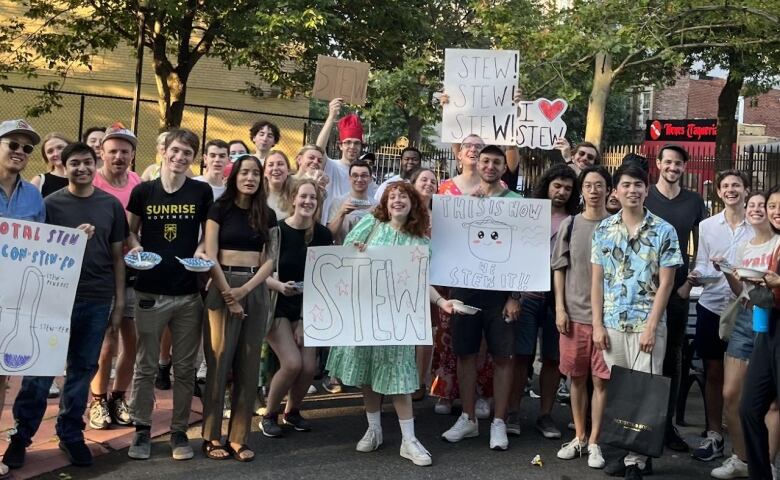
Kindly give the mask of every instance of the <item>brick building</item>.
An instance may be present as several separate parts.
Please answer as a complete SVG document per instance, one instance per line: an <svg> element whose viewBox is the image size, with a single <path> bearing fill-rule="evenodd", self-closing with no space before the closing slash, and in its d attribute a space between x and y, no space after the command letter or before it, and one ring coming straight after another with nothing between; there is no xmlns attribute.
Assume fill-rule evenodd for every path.
<svg viewBox="0 0 780 480"><path fill-rule="evenodd" d="M662 88L647 87L632 94L632 126L638 140L643 139L646 120L655 119L694 119L717 118L718 97L725 82L723 78L683 76L674 85ZM772 143L780 140L780 89L776 88L765 93L751 97L740 97L737 115L739 122L739 144L762 143Z"/></svg>

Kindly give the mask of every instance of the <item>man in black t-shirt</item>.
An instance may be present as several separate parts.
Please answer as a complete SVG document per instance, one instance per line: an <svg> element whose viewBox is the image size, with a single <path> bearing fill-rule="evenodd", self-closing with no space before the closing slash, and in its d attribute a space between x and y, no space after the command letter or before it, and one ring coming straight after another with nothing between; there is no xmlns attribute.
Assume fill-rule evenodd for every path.
<svg viewBox="0 0 780 480"><path fill-rule="evenodd" d="M151 452L151 416L154 403L154 382L157 371L161 337L166 325L172 334L174 377L173 415L171 422L171 445L173 459L184 460L194 457L186 435L194 386L195 364L201 340L202 303L195 274L185 269L176 258L202 257L199 240L213 196L211 188L207 183L189 179L186 175L197 153L199 142L197 135L188 130L178 129L169 132L166 138L160 178L140 184L133 189L127 208L129 213L131 253L143 250L162 256L160 264L149 270L140 271L135 284L136 306L137 353L133 382L132 411L136 432L127 456L137 459L149 459Z"/></svg>
<svg viewBox="0 0 780 480"><path fill-rule="evenodd" d="M45 200L47 223L83 230L88 237L71 316L70 335L67 356L67 369L56 427L60 447L75 466L91 466L92 456L84 441L83 431L85 426L83 419L91 380L97 370L98 359L113 303L116 307L110 320L117 326L124 306L125 270L122 253L123 243L127 235L127 225L123 207L117 199L92 185L97 162L93 149L84 143L72 143L63 150L61 156L69 182L68 186L48 196ZM54 377L26 377L12 408L17 427L3 459L10 468L19 468L24 464L26 447L30 445L46 411L48 393Z"/></svg>
<svg viewBox="0 0 780 480"><path fill-rule="evenodd" d="M676 229L684 264L676 270L673 288L666 308L667 326L667 345L664 363L663 374L671 378L671 385L668 408L666 439L666 446L677 451L687 451L688 447L672 424L680 384L682 363L682 347L685 336L688 314L688 298L690 287L686 282L689 269L688 242L692 232L698 236L698 224L708 216L702 197L698 193L682 188L681 183L687 165L688 155L685 149L676 145L665 145L658 153L656 162L659 172L658 182L650 188L645 204L649 211L670 223Z"/></svg>

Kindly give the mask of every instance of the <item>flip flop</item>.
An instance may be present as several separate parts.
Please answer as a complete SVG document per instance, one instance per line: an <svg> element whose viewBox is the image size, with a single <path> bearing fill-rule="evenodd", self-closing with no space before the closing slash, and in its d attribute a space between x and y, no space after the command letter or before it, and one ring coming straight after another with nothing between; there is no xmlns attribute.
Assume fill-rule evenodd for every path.
<svg viewBox="0 0 780 480"><path fill-rule="evenodd" d="M245 445L241 445L241 446L237 451L228 443L225 447L227 451L231 453L236 460L242 462L252 462L255 458L255 454L250 457L242 457L242 453L246 451L252 451L250 452L255 453Z"/></svg>
<svg viewBox="0 0 780 480"><path fill-rule="evenodd" d="M222 445L215 445L208 441L204 441L202 445L202 449L207 458L215 460L224 460L230 458L231 451L228 446ZM220 456L214 454L221 451L228 454Z"/></svg>

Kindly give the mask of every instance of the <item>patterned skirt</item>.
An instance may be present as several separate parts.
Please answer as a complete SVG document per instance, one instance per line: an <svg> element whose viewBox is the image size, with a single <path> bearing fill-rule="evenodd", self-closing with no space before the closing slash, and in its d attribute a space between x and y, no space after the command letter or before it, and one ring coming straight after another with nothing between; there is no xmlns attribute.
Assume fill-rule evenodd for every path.
<svg viewBox="0 0 780 480"><path fill-rule="evenodd" d="M414 392L419 386L415 357L415 346L410 345L402 346L381 346L331 347L326 368L332 377L339 378L343 384L351 386L370 386L373 391L384 395L407 394Z"/></svg>

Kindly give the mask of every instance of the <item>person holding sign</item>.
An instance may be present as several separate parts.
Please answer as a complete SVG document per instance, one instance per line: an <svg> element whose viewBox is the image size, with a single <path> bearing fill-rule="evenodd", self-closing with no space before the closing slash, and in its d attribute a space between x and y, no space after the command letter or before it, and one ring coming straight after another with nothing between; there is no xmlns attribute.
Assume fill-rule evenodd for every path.
<svg viewBox="0 0 780 480"><path fill-rule="evenodd" d="M125 268L122 249L127 233L127 223L123 206L115 197L94 187L92 182L96 171L97 160L93 148L79 141L62 149L61 156L68 180L68 186L49 195L45 200L48 223L83 230L88 237L71 316L66 374L56 429L60 449L64 451L71 463L77 466L92 465L92 455L84 440L83 430L85 425L83 419L91 380L97 370L101 348L110 317L112 326L120 325L124 308L125 280ZM46 410L48 392L54 377L31 377L25 376L13 407L16 429L4 457L5 463L11 468L19 468L24 465L25 453L40 425Z"/></svg>
<svg viewBox="0 0 780 480"><path fill-rule="evenodd" d="M29 160L29 156L40 141L40 137L25 120L5 120L0 125L0 218L9 218L39 222L45 222L46 210L40 193L36 187L22 178L21 173L25 168ZM5 395L7 388L7 376L0 376L0 416L5 402ZM8 475L9 469L5 464L0 463L0 478Z"/></svg>
<svg viewBox="0 0 780 480"><path fill-rule="evenodd" d="M278 222L280 237L280 249L278 255L277 278L268 278L268 287L276 292L272 313L274 317L266 339L279 361L279 369L272 377L268 394L265 414L260 421L260 429L266 437L280 437L283 431L278 424L279 408L283 398L287 396L283 420L286 425L291 425L296 431L310 431L311 425L300 413L299 408L314 376L317 365L316 357L317 349L303 346L302 291L307 248L311 246L324 246L333 244L331 232L316 220L323 200L323 191L313 178L301 178L293 183L287 200L292 208L292 215Z"/></svg>
<svg viewBox="0 0 780 480"><path fill-rule="evenodd" d="M495 366L493 381L495 412L490 431L490 449L505 450L509 447L505 422L513 375L514 332L511 323L517 319L520 313L519 294L514 292L453 288L452 298L482 310L474 315L469 315L456 311L451 320L453 349L457 357L457 371L463 408L463 412L454 425L443 434L442 438L450 442L457 442L463 439L478 436L478 425L475 411L476 401L477 359L483 337L486 341ZM485 197L497 197L520 198L519 194L504 187L500 180L506 169L506 156L499 147L490 145L480 150L477 170L481 181L473 195Z"/></svg>
<svg viewBox="0 0 780 480"><path fill-rule="evenodd" d="M666 306L674 283L675 269L683 264L676 232L670 224L648 211L643 205L648 189L647 173L635 164L623 164L613 176L622 209L620 214L609 217L601 222L594 232L591 252L592 274L591 302L593 317L593 342L598 349L604 351L604 359L610 369L615 365L643 372L661 372L666 348ZM641 479L648 457L631 452L624 458L625 478Z"/></svg>
<svg viewBox="0 0 780 480"><path fill-rule="evenodd" d="M370 452L378 449L383 441L382 429L380 421L382 395L391 396L400 424L402 435L400 455L418 466L432 465L431 456L415 436L411 394L419 388L414 345L395 346L380 346L332 347L327 363L327 370L346 385L361 386L368 424L368 429L355 448L360 452ZM428 206L424 204L412 185L405 182L397 182L389 185L374 212L364 217L345 239L345 245L351 244L363 251L367 246L408 245L430 245L425 233L429 224ZM431 302L448 312L452 313L452 303L439 295L433 287L429 287Z"/></svg>
<svg viewBox="0 0 780 480"><path fill-rule="evenodd" d="M205 303L208 317L204 330L203 346L207 364L206 387L204 396L203 451L211 459L225 459L230 453L241 462L254 460L254 453L246 447L254 407L259 369L262 339L266 331L269 299L265 281L273 271L274 263L270 230L276 226L276 215L266 203L265 192L262 186L262 166L256 157L247 155L237 160L227 182L225 193L211 206L206 224L205 245L207 256L219 262L210 269L211 281ZM224 445L220 442L225 387L232 370L232 397L228 444Z"/></svg>
<svg viewBox="0 0 780 480"><path fill-rule="evenodd" d="M136 327L138 339L136 361L132 392L132 413L136 431L127 456L136 459L149 459L151 454L151 427L155 377L158 373L158 362L161 338L166 327L170 328L173 347L172 361L174 368L173 414L171 421L171 443L172 457L178 461L193 458L193 451L186 434L188 426L196 372L195 362L201 342L202 302L195 273L187 270L176 258L207 257L198 239L204 230L208 211L213 201L212 191L208 184L188 178L186 174L190 169L199 148L199 137L189 130L177 129L169 132L165 139L164 156L160 178L144 182L134 188L127 209L130 213L130 254L146 250L162 256L162 262L153 269L139 272L135 286L136 294Z"/></svg>

